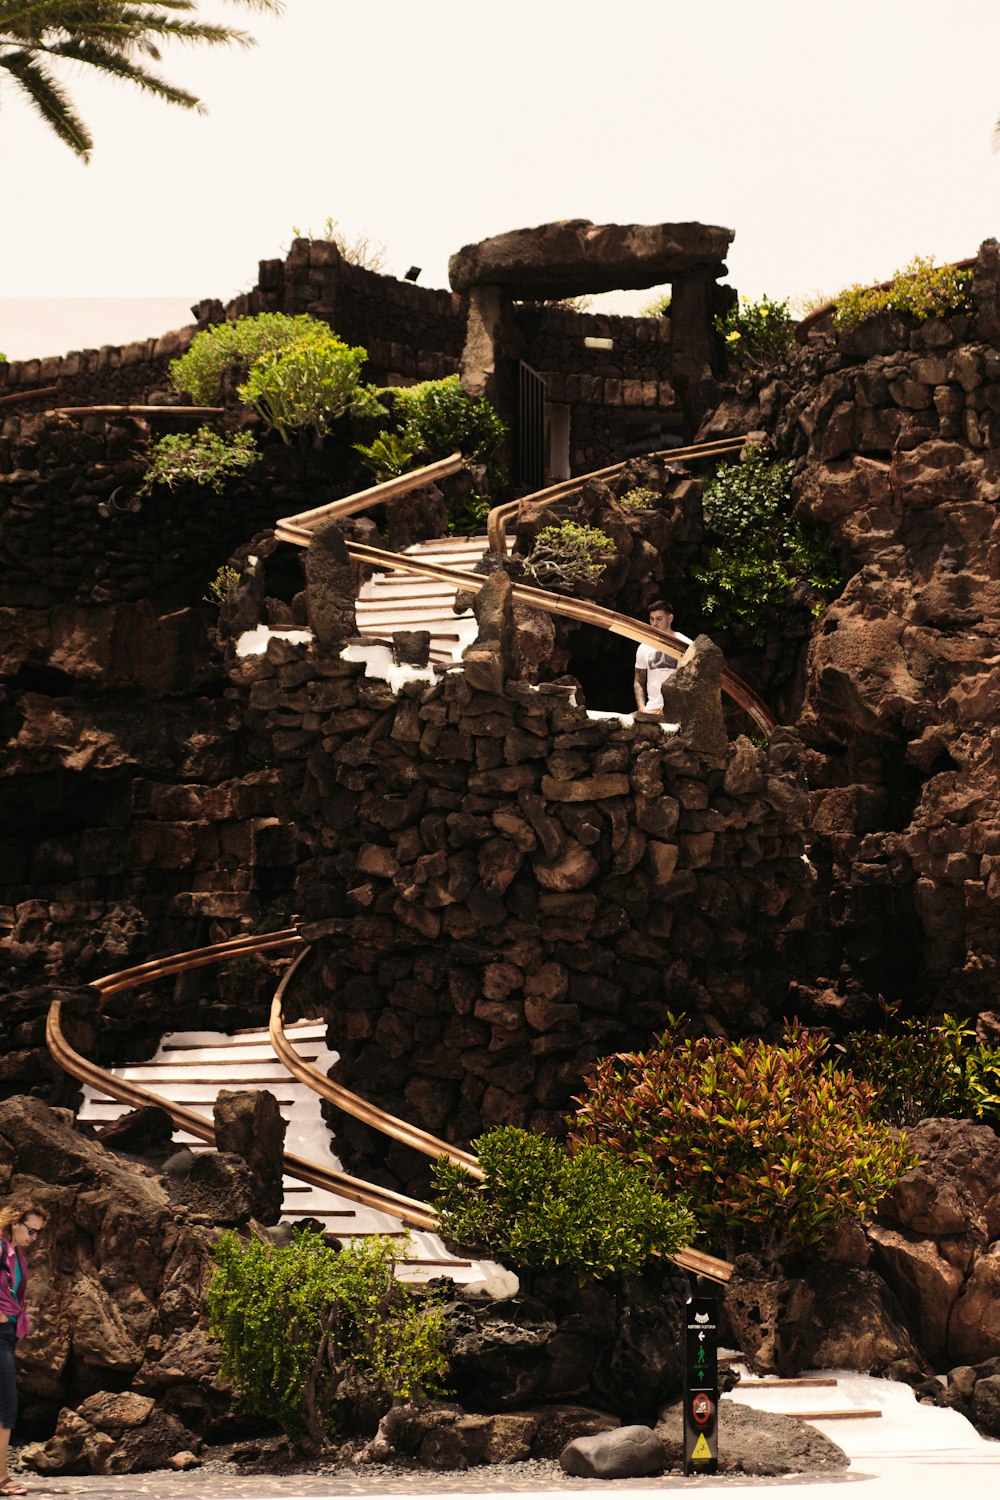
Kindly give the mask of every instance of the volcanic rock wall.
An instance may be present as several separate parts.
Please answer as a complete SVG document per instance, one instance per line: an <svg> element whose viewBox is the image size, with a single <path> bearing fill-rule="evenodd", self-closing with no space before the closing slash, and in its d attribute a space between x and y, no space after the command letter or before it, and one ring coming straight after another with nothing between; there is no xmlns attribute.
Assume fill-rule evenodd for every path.
<svg viewBox="0 0 1000 1500"><path fill-rule="evenodd" d="M0 558L4 570L0 611L0 985L6 991L0 1013L0 1092L46 1084L52 1075L43 1040L48 983L71 986L159 951L189 947L245 929L290 894L295 850L276 813L276 771L248 755L239 705L227 698L228 684L214 641L215 611L204 600L205 587L232 550L274 515L272 496L252 486L224 498L189 490L145 498L139 512L98 510L120 488L132 495L145 465L136 454L147 432L135 422L24 417L0 462ZM198 990L192 986L133 1009L135 1043L163 1029L134 1023L165 1005L190 1004L189 1020L198 1017ZM231 994L219 1014L246 1018ZM210 981L200 987L207 1005L218 999Z"/></svg>
<svg viewBox="0 0 1000 1500"><path fill-rule="evenodd" d="M709 427L709 431L767 429L781 455L796 458L796 513L826 523L840 551L847 586L818 622L798 684L788 693L786 721L796 723L807 748L803 765L810 789L812 850L821 888L797 1003L821 1019L864 1014L878 993L918 1005L990 1013L1000 1009L1000 745L997 728L1000 675L1000 250L988 241L975 264L974 312L916 322L885 314L838 338L822 333L794 352L786 367L744 382Z"/></svg>
<svg viewBox="0 0 1000 1500"><path fill-rule="evenodd" d="M785 999L791 955L811 896L811 871L803 857L805 801L795 774L795 746L776 734L767 753L741 738L720 758L700 753L658 726L589 718L566 687L508 682L502 695L477 690L455 672L430 685L411 681L397 698L383 681L363 678L360 666L274 639L264 656L243 659L232 670L249 691L249 711L267 732L301 842L296 895L304 934L318 946L314 994L328 1010L345 1082L420 1125L462 1142L501 1122L554 1130L595 1057L646 1043L673 1009L693 1011L706 1027L739 1033L766 1027ZM425 1167L401 1150L384 1163L384 1144L350 1121L337 1137L349 1160L371 1176L413 1184Z"/></svg>
<svg viewBox="0 0 1000 1500"><path fill-rule="evenodd" d="M44 399L46 404L171 403L179 399L169 383L168 364L185 351L196 330L221 320L267 312L307 314L326 320L341 337L368 350L365 379L382 384L404 384L458 373L465 333L466 299L458 294L401 281L346 262L333 243L295 239L286 258L260 262L256 287L227 303L208 298L191 309L198 322L147 341L0 364L0 398L22 394L24 401L0 407L0 449L18 433L22 416L37 409L30 392L55 386L57 394ZM584 472L631 452L662 446L683 421L674 385L670 319L600 316L542 304L523 304L513 309L519 356L545 376L550 402L573 406L572 464L575 472ZM611 340L613 348L594 351L584 346L587 336Z"/></svg>

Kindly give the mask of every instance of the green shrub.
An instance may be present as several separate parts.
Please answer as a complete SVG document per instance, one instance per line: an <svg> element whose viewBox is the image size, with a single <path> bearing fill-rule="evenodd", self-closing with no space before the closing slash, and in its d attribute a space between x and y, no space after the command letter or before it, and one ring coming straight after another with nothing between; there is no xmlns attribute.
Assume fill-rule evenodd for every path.
<svg viewBox="0 0 1000 1500"><path fill-rule="evenodd" d="M492 466L508 430L486 397L471 398L463 390L459 376L455 375L438 380L426 381L410 387L397 387L381 392L383 398L388 399L405 439L414 443L424 463L442 459L459 449L465 456Z"/></svg>
<svg viewBox="0 0 1000 1500"><path fill-rule="evenodd" d="M707 532L701 555L691 566L691 573L702 585L701 600L704 613L715 626L731 629L746 644L761 647L786 603L790 591L800 579L820 594L832 595L843 585L836 556L826 531L812 521L793 522L790 518L793 463L769 463L761 450L749 445L742 464L722 463L705 489L703 503Z"/></svg>
<svg viewBox="0 0 1000 1500"><path fill-rule="evenodd" d="M525 565L526 571L541 588L570 594L581 584L596 581L616 551L614 540L599 528L564 520L559 524L543 528L538 534Z"/></svg>
<svg viewBox="0 0 1000 1500"><path fill-rule="evenodd" d="M353 445L366 467L370 469L377 483L397 477L413 466L419 444L414 436L386 431L377 436L370 445L358 444Z"/></svg>
<svg viewBox="0 0 1000 1500"><path fill-rule="evenodd" d="M238 586L240 582L241 576L240 570L228 564L220 567L215 576L207 586L207 591L204 597L205 601L221 607L229 598Z"/></svg>
<svg viewBox="0 0 1000 1500"><path fill-rule="evenodd" d="M952 312L971 312L972 269L959 269L950 265L935 267L931 257L916 257L905 268L895 273L891 282L885 287L850 286L836 296L833 320L835 331L842 332L854 327L873 315L886 311L909 315L918 321Z"/></svg>
<svg viewBox="0 0 1000 1500"><path fill-rule="evenodd" d="M732 365L741 370L761 369L780 362L787 354L794 340L795 321L790 313L787 299L779 302L763 295L758 301L740 299L738 305L726 315L715 320L715 327L725 344L728 358Z"/></svg>
<svg viewBox="0 0 1000 1500"><path fill-rule="evenodd" d="M668 288L655 296L639 310L639 317L660 317L669 315L672 303L672 290Z"/></svg>
<svg viewBox="0 0 1000 1500"><path fill-rule="evenodd" d="M287 444L295 433L309 429L320 437L329 431L335 421L352 408L367 416L384 409L375 400L372 390L361 387L360 374L367 357L365 348L348 346L322 324L321 329L283 347L262 354L252 364L245 382L237 389L241 399L254 407L267 424L275 429Z"/></svg>
<svg viewBox="0 0 1000 1500"><path fill-rule="evenodd" d="M473 491L466 495L455 498L449 497L448 510L449 519L447 529L448 535L467 535L482 531L491 508L491 501L489 497Z"/></svg>
<svg viewBox="0 0 1000 1500"><path fill-rule="evenodd" d="M286 1247L274 1247L255 1238L245 1243L232 1230L223 1235L212 1251L216 1264L207 1299L211 1334L221 1342L221 1376L233 1382L248 1414L278 1421L288 1436L319 1448L347 1424L352 1410L365 1409L377 1415L397 1399L417 1399L440 1392L447 1363L444 1347L444 1321L440 1310L426 1297L420 1302L393 1278L395 1265L404 1241L385 1240L353 1241L340 1252L329 1247L319 1233L299 1232Z"/></svg>
<svg viewBox="0 0 1000 1500"><path fill-rule="evenodd" d="M230 479L243 473L257 461L259 454L253 434L246 432L224 435L204 425L194 434L169 434L156 441L149 450L149 467L138 493L149 493L157 484L173 489L182 484L201 485L221 493Z"/></svg>
<svg viewBox="0 0 1000 1500"><path fill-rule="evenodd" d="M441 1232L447 1241L482 1250L521 1271L561 1267L579 1275L601 1278L638 1271L653 1256L670 1254L690 1241L695 1225L683 1202L670 1200L651 1186L647 1172L592 1144L581 1144L571 1155L558 1141L507 1126L487 1134L473 1145L486 1176L480 1184L462 1167L441 1156L433 1167L432 1198L441 1215Z"/></svg>
<svg viewBox="0 0 1000 1500"><path fill-rule="evenodd" d="M877 1116L893 1125L906 1126L928 1116L945 1116L976 1119L996 1118L1000 1104L1000 1048L977 1042L974 1026L951 1014L938 1021L927 1018L900 1019L898 1006L884 1006L888 1029L880 1032L856 1032L848 1035L842 1048L843 1066L875 1088Z"/></svg>
<svg viewBox="0 0 1000 1500"><path fill-rule="evenodd" d="M628 511L639 511L654 507L660 498L658 492L652 488L639 486L631 489L622 495L618 497L618 503Z"/></svg>
<svg viewBox="0 0 1000 1500"><path fill-rule="evenodd" d="M685 1039L675 1022L648 1053L614 1056L601 1062L573 1123L573 1143L603 1142L655 1175L665 1194L685 1197L711 1249L729 1255L751 1251L775 1262L784 1254L819 1243L829 1228L841 1220L864 1218L916 1159L906 1140L876 1118L874 1089L828 1062L826 1038L790 1025L781 1046L756 1039L734 1042L710 1038Z"/></svg>
<svg viewBox="0 0 1000 1500"><path fill-rule="evenodd" d="M318 332L330 333L327 325L308 315L294 317L280 313L265 313L210 326L196 333L186 353L170 363L169 374L175 388L190 395L196 404L214 405L220 400L222 375L230 366L237 365L248 371L258 358Z"/></svg>

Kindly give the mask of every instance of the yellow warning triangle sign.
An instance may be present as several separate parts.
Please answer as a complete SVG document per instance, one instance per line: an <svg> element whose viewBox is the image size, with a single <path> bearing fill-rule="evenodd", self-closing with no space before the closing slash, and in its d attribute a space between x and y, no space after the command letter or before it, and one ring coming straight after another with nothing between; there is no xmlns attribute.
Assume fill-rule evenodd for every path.
<svg viewBox="0 0 1000 1500"><path fill-rule="evenodd" d="M710 1460L712 1455L704 1433L700 1434L691 1454L692 1461L701 1461Z"/></svg>

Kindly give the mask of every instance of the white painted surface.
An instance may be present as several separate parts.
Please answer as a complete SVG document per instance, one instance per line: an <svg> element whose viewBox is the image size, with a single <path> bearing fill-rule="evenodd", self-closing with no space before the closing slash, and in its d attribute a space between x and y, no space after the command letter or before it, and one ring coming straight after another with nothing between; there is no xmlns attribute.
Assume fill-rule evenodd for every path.
<svg viewBox="0 0 1000 1500"><path fill-rule="evenodd" d="M153 1057L144 1062L110 1069L114 1076L139 1084L163 1099L186 1105L210 1122L218 1089L266 1088L276 1096L287 1124L285 1150L322 1165L344 1170L331 1150L331 1134L322 1116L320 1097L290 1075L273 1052L266 1029L234 1036L218 1032L175 1032L164 1035ZM340 1237L378 1233L410 1234L406 1258L454 1261L453 1267L414 1264L401 1267L401 1279L420 1280L446 1275L463 1285L491 1276L501 1269L494 1261L479 1261L464 1265L449 1255L440 1237L427 1231L407 1230L395 1218L286 1175L282 1222L314 1215ZM326 1045L324 1021L287 1026L286 1033L297 1051L325 1075L338 1058ZM97 1125L109 1123L128 1111L128 1107L85 1086L79 1118ZM197 1151L206 1148L195 1136L175 1130L174 1141Z"/></svg>

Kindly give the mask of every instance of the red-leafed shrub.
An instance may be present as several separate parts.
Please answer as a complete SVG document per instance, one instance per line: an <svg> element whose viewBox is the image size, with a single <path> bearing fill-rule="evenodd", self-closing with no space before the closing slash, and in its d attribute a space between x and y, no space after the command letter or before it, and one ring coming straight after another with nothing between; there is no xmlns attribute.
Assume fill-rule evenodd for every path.
<svg viewBox="0 0 1000 1500"><path fill-rule="evenodd" d="M730 1255L751 1251L775 1262L787 1253L819 1242L837 1221L870 1215L887 1189L917 1161L906 1139L877 1119L875 1089L829 1063L826 1038L793 1024L779 1046L755 1038L737 1042L683 1037L675 1025L646 1054L621 1054L601 1061L571 1125L573 1142L597 1142L652 1170L665 1195L686 1197L703 1236L713 1250Z"/></svg>

